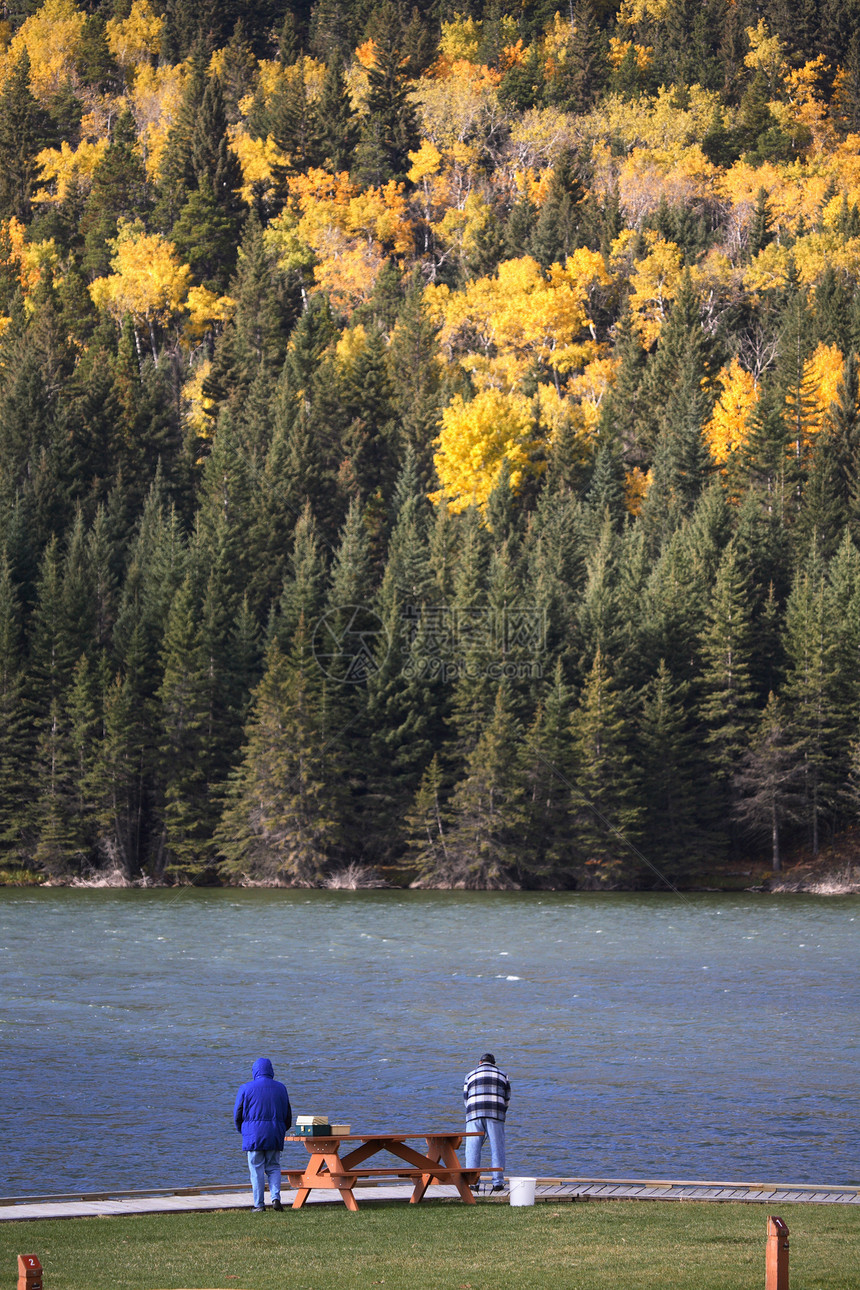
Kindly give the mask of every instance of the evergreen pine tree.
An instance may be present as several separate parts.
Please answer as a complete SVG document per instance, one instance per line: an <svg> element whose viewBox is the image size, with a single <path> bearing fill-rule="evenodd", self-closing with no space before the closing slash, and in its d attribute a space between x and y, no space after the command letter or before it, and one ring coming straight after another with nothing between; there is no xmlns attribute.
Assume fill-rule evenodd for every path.
<svg viewBox="0 0 860 1290"><path fill-rule="evenodd" d="M722 556L708 605L700 640L702 667L700 683L699 718L704 728L704 742L712 776L714 824L719 821L731 796L731 777L741 754L745 751L753 718L753 696L751 678L751 632L748 579L741 565L735 543L729 542ZM703 810L707 811L708 803L703 801Z"/></svg>
<svg viewBox="0 0 860 1290"><path fill-rule="evenodd" d="M591 0L576 0L571 16L572 29L570 37L563 49L563 58L559 61L547 90L548 100L565 111L580 115L589 111L596 101L605 83L607 75L607 59L604 39Z"/></svg>
<svg viewBox="0 0 860 1290"><path fill-rule="evenodd" d="M538 704L532 721L523 738L520 753L520 772L524 788L525 817L519 874L529 885L568 881L573 868L570 818L571 806L572 747L570 730L571 692L565 680L562 662L558 659Z"/></svg>
<svg viewBox="0 0 860 1290"><path fill-rule="evenodd" d="M735 815L741 826L753 836L770 835L772 872L777 873L782 869L781 841L785 826L800 819L802 806L801 797L802 771L790 742L791 733L782 705L772 692L760 716L749 747L743 755L734 777Z"/></svg>
<svg viewBox="0 0 860 1290"><path fill-rule="evenodd" d="M83 268L94 277L107 275L110 270L110 241L116 237L120 219L132 220L144 217L151 207L148 181L143 163L137 149L137 135L134 120L129 110L125 109L119 114L107 148L94 169L89 194L80 223L80 232L84 239Z"/></svg>
<svg viewBox="0 0 860 1290"><path fill-rule="evenodd" d="M598 648L571 722L573 749L573 790L572 794L573 834L577 857L573 876L577 885L592 888L613 886L636 870L635 853L630 847L638 840L641 823L640 793L632 754L630 724L625 709L630 697L616 690L603 652Z"/></svg>
<svg viewBox="0 0 860 1290"><path fill-rule="evenodd" d="M784 643L787 666L783 698L787 712L798 771L802 776L804 810L813 856L819 852L821 823L836 806L838 787L847 774L848 750L852 731L853 704L846 702L843 673L839 665L839 633L834 604L817 550L813 547L803 567L799 569L785 610Z"/></svg>
<svg viewBox="0 0 860 1290"><path fill-rule="evenodd" d="M672 879L686 878L694 871L705 843L698 825L697 798L703 787L701 760L696 758L693 735L686 710L690 685L675 683L664 659L660 659L657 672L643 690L639 732L641 776L641 799L644 805L643 842L645 850Z"/></svg>
<svg viewBox="0 0 860 1290"><path fill-rule="evenodd" d="M160 750L160 777L164 799L164 833L163 872L170 877L189 877L202 872L211 860L205 826L208 789L205 774L205 741L209 711L208 665L199 616L190 578L186 578L175 595L166 626L162 648L163 674L158 693L161 733Z"/></svg>
<svg viewBox="0 0 860 1290"><path fill-rule="evenodd" d="M302 886L315 886L336 855L339 843L338 785L340 778L329 736L324 685L312 650L307 626L301 618L289 657L285 656L275 640L268 649L263 677L255 694L241 765L229 786L224 813L216 834L223 872L235 878L243 874L258 881L281 882Z"/></svg>
<svg viewBox="0 0 860 1290"><path fill-rule="evenodd" d="M32 213L30 203L38 172L36 157L42 149L55 143L54 130L50 117L34 96L30 87L30 60L26 49L18 58L8 74L0 96L0 219L13 217L26 222Z"/></svg>
<svg viewBox="0 0 860 1290"><path fill-rule="evenodd" d="M418 149L419 138L415 110L409 96L412 84L400 43L399 25L393 5L386 0L377 13L378 35L375 39L375 60L368 73L367 113L355 159L355 173L361 182L381 186L392 179L401 178L409 168L408 152Z"/></svg>
<svg viewBox="0 0 860 1290"><path fill-rule="evenodd" d="M747 249L750 260L754 258L773 240L773 219L767 190L761 186L756 195L756 203L750 223Z"/></svg>
<svg viewBox="0 0 860 1290"><path fill-rule="evenodd" d="M313 107L312 126L313 151L318 163L333 173L343 172L349 169L359 137L359 125L350 97L339 60L335 59L328 64L320 95Z"/></svg>
<svg viewBox="0 0 860 1290"><path fill-rule="evenodd" d="M0 565L0 845L5 862L20 863L25 859L26 819L33 789L32 777L24 772L32 759L31 728L27 718L25 699L26 688L22 665L20 606L8 559L4 551Z"/></svg>
<svg viewBox="0 0 860 1290"><path fill-rule="evenodd" d="M443 779L438 754L434 754L423 774L412 805L405 817L407 844L410 854L407 864L415 876L412 886L449 886L454 872L447 851L447 823L442 803L442 789Z"/></svg>
<svg viewBox="0 0 860 1290"><path fill-rule="evenodd" d="M455 787L450 800L450 823L446 851L450 874L444 885L479 889L512 887L524 822L523 789L519 772L518 749L519 727L512 710L512 697L504 680L498 687L491 716L467 760L463 777Z"/></svg>
<svg viewBox="0 0 860 1290"><path fill-rule="evenodd" d="M529 250L545 269L553 263L563 264L579 244L578 229L581 216L581 206L585 192L579 173L578 159L570 152L565 152L559 157L553 170L546 199L541 208L530 242Z"/></svg>

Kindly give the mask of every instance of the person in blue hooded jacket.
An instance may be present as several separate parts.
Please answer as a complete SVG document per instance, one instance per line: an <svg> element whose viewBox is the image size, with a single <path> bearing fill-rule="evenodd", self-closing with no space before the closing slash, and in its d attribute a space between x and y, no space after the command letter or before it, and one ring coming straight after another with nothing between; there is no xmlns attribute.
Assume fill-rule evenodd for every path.
<svg viewBox="0 0 860 1290"><path fill-rule="evenodd" d="M292 1122L291 1106L285 1085L275 1080L272 1062L267 1058L259 1058L252 1067L252 1080L242 1085L237 1092L234 1108L234 1121L237 1129L242 1135L242 1145L247 1154L253 1193L253 1212L260 1213L265 1211L264 1195L265 1179L268 1179L272 1208L278 1212L283 1208L280 1198L281 1177L280 1156L286 1133Z"/></svg>

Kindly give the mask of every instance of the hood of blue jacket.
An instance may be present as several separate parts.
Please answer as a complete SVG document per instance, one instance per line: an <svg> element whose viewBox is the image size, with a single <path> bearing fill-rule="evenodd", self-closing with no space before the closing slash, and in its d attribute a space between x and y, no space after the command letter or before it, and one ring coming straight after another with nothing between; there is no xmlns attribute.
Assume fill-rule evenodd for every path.
<svg viewBox="0 0 860 1290"><path fill-rule="evenodd" d="M274 1072L270 1059L266 1058L260 1058L255 1061L252 1070L253 1078L274 1078Z"/></svg>

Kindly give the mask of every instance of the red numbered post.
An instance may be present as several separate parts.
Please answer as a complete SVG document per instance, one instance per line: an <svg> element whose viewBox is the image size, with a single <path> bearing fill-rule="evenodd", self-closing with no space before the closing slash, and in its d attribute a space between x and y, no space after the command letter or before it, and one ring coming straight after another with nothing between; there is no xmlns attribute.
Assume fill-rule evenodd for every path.
<svg viewBox="0 0 860 1290"><path fill-rule="evenodd" d="M43 1290L42 1267L39 1258L35 1255L18 1255L18 1277L17 1290Z"/></svg>

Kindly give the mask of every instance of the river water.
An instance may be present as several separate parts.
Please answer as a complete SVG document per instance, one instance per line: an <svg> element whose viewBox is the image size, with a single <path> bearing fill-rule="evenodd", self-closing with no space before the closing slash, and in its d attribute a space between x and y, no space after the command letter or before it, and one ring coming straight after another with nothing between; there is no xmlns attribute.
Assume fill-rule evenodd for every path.
<svg viewBox="0 0 860 1290"><path fill-rule="evenodd" d="M246 1181L245 1166L231 1119L233 1096L257 1056L268 1055L290 1091L295 1113L321 1113L366 1131L454 1127L462 1122L462 1075L489 1048L514 1086L508 1125L508 1171L532 1174L860 1183L860 1042L858 1036L860 897L549 893L16 890L0 890L0 1107L0 1195ZM288 1145L285 1159L306 1159L304 1148Z"/></svg>

